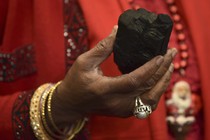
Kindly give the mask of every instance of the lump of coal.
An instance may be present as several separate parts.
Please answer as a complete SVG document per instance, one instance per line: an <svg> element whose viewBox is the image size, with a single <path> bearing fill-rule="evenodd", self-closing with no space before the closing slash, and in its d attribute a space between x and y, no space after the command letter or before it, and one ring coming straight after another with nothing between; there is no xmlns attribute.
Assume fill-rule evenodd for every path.
<svg viewBox="0 0 210 140"><path fill-rule="evenodd" d="M128 73L141 66L154 57L158 55L163 55L166 53L169 40L173 25L171 18L167 15L163 14L157 14L153 13L141 8L142 9L136 10L128 10L123 13L119 18L118 23L118 30L115 41L114 46L114 61L118 66L119 70L123 73Z"/></svg>

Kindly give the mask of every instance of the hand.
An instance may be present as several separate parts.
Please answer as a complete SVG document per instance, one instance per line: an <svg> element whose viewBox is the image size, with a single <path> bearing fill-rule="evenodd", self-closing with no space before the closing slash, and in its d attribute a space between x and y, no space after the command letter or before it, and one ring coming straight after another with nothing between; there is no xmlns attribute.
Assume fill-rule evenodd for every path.
<svg viewBox="0 0 210 140"><path fill-rule="evenodd" d="M134 104L134 100L136 96L140 96L145 104L149 104L155 109L161 96L164 92L168 86L173 68L172 61L177 51L174 49L169 49L165 56L158 56L153 59L137 69L130 73L115 77L110 77L104 76L100 68L100 64L111 54L113 49L113 45L117 31L117 27L115 27L110 35L106 38L97 44L94 48L87 52L79 56L67 74L65 78L59 86L58 85L57 92L53 95L52 102L52 110L53 116L55 120L58 124L69 122L73 122L76 120L89 114L96 114L112 116L123 117L128 117L133 115Z"/></svg>

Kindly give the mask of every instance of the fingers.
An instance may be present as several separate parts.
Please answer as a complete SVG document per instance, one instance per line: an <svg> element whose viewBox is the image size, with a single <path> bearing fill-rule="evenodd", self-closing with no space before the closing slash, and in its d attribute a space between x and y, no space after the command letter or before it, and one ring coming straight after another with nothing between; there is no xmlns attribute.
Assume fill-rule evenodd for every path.
<svg viewBox="0 0 210 140"><path fill-rule="evenodd" d="M171 76L173 72L173 64L171 64L169 68L165 74L155 86L149 93L146 93L141 96L142 102L146 104L147 105L151 105L153 111L154 110L155 110L160 99L162 94L164 93L167 88L169 83L170 83ZM122 117L128 117L133 116L133 111L135 104L135 98L132 98L132 96L128 96L126 99L122 94L121 98L118 98L118 102L119 102L116 106L116 103L114 107L112 104L112 109L116 109L116 107L118 107L116 112L116 110L113 111L118 113L113 115L117 116Z"/></svg>
<svg viewBox="0 0 210 140"><path fill-rule="evenodd" d="M151 89L158 81L159 80L160 80L167 71L169 68L177 52L177 50L175 49L168 49L167 53L164 57L164 61L163 63L157 71L149 80L145 82L144 87L146 89Z"/></svg>
<svg viewBox="0 0 210 140"><path fill-rule="evenodd" d="M102 98L105 100L104 105L104 106L102 105L99 107L103 106L104 109L101 110L101 108L97 111L99 114L115 116L120 117L128 117L133 116L133 110L135 106L135 97L129 96L131 95L113 94L108 94L106 97L108 98ZM153 110L157 107L157 103L159 102L161 96L165 91L170 81L171 75L173 71L173 64L171 64L169 68L165 74L164 75L153 88L149 92L142 95L141 96L142 102L146 105L151 105ZM98 106L95 107L98 108ZM122 86L121 88L123 88Z"/></svg>
<svg viewBox="0 0 210 140"><path fill-rule="evenodd" d="M177 52L175 49L170 49L164 57L164 59L162 56L158 56L154 58L141 67L128 74L115 78L109 78L105 79L105 77L102 81L103 86L104 85L102 92L111 92L109 93L115 92L119 92L124 93L133 91L139 89L143 89L142 91L150 90L162 77L165 74L169 67L172 62L173 59Z"/></svg>
<svg viewBox="0 0 210 140"><path fill-rule="evenodd" d="M165 74L158 82L149 92L142 95L141 96L142 101L146 104L148 104L152 106L154 111L155 108L156 109L158 103L160 99L160 98L162 95L166 90L170 82L171 76L173 72L173 64L171 64L169 68Z"/></svg>
<svg viewBox="0 0 210 140"><path fill-rule="evenodd" d="M158 56L154 58L141 67L128 74L112 78L110 77L103 77L99 84L97 85L103 85L103 90L100 91L103 93L114 93L112 92L122 93L129 92L135 90L147 80L152 77L152 76L159 68L163 62L164 61L162 56ZM95 87L98 88L100 87ZM102 88L101 86L100 89Z"/></svg>
<svg viewBox="0 0 210 140"><path fill-rule="evenodd" d="M87 65L92 68L96 68L97 67L111 54L113 50L113 46L115 39L116 34L118 26L114 26L114 27L111 34L106 38L99 42L94 48L87 52L82 55L83 59L86 61L86 65Z"/></svg>

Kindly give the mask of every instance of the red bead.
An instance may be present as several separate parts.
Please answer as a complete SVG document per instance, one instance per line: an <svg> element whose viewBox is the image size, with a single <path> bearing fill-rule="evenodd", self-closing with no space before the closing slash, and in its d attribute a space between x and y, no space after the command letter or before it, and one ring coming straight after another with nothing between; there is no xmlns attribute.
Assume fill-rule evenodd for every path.
<svg viewBox="0 0 210 140"><path fill-rule="evenodd" d="M184 68L187 66L187 61L185 60L181 60L180 65L183 69Z"/></svg>
<svg viewBox="0 0 210 140"><path fill-rule="evenodd" d="M174 0L166 0L166 3L169 4L173 4L174 2Z"/></svg>
<svg viewBox="0 0 210 140"><path fill-rule="evenodd" d="M181 57L185 59L187 59L189 55L188 54L185 50L184 52L181 52Z"/></svg>
<svg viewBox="0 0 210 140"><path fill-rule="evenodd" d="M185 40L185 34L183 33L178 33L177 38L179 38L177 39L181 41Z"/></svg>
<svg viewBox="0 0 210 140"><path fill-rule="evenodd" d="M185 43L181 43L183 44L180 44L180 49L181 51L185 51L189 48L188 47Z"/></svg>
<svg viewBox="0 0 210 140"><path fill-rule="evenodd" d="M180 68L180 64L177 62L175 62L174 65L174 69L179 69Z"/></svg>
<svg viewBox="0 0 210 140"><path fill-rule="evenodd" d="M173 20L176 22L180 21L181 18L179 14L175 14L174 16L173 14Z"/></svg>
<svg viewBox="0 0 210 140"><path fill-rule="evenodd" d="M175 28L178 32L179 31L183 30L183 25L181 23L177 23L175 26Z"/></svg>
<svg viewBox="0 0 210 140"><path fill-rule="evenodd" d="M170 12L175 13L179 10L178 9L177 6L174 5L169 8Z"/></svg>

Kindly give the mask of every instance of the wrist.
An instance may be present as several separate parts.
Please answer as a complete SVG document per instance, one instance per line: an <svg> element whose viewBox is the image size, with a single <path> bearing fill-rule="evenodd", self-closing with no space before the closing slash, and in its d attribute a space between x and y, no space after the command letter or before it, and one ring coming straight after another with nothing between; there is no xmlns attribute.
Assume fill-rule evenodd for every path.
<svg viewBox="0 0 210 140"><path fill-rule="evenodd" d="M52 116L55 123L59 128L62 128L66 126L74 123L80 119L84 118L84 115L83 115L71 107L71 103L65 97L63 93L66 91L63 89L62 82L54 91L52 98L51 104L52 110ZM64 97L62 97L63 95Z"/></svg>
<svg viewBox="0 0 210 140"><path fill-rule="evenodd" d="M75 113L70 113L74 115L71 115L71 119L69 119L70 117L68 117L69 111L65 112L59 110L64 108L56 100L52 100L52 95L57 92L54 92L57 87L60 83L59 81L57 84L45 84L39 87L35 92L31 100L30 109L30 117L31 125L35 135L38 139L72 139L77 134L81 131L85 124L86 120L85 118L80 119ZM75 118L78 121L74 121ZM52 103L52 102L56 102L57 103ZM56 99L58 98L53 98Z"/></svg>

